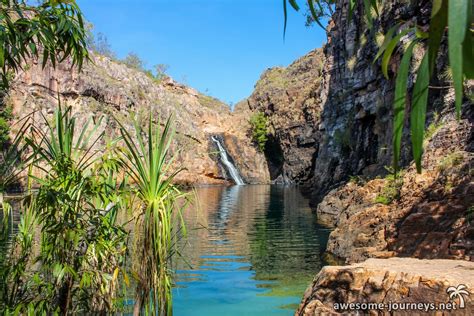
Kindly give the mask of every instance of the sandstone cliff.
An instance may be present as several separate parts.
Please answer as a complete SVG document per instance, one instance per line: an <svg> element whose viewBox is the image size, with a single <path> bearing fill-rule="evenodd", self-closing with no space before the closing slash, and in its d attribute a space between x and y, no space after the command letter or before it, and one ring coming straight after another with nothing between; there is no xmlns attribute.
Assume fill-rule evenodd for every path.
<svg viewBox="0 0 474 316"><path fill-rule="evenodd" d="M422 174L417 174L414 164L402 171L398 188L394 187L394 180L389 178L374 179L365 183L364 179L356 179L330 192L317 207L318 218L327 223L337 227L330 235L327 251L350 262L357 262L372 257L408 256L420 258L440 258L461 259L474 261L474 222L472 205L474 205L474 183L471 178L474 162L474 112L471 107L465 106L462 120L457 121L451 111L440 121L431 139L426 140ZM396 193L389 199L382 198L390 194L390 189Z"/></svg>
<svg viewBox="0 0 474 316"><path fill-rule="evenodd" d="M474 259L474 188L472 168L474 161L474 115L472 99L464 99L462 119L456 121L453 111L453 95L446 69L446 54L438 58L433 84L439 88L430 89L422 174L418 174L411 162L411 150L407 118L403 137L402 160L403 171L399 179L390 178L388 168L392 162L392 133L394 80L385 78L382 74L379 62L373 62L384 35L395 21L414 22L423 27L428 24L432 1L400 1L382 1L379 18L375 19L372 29L368 29L364 15L360 13L362 1L358 1L351 21L348 21L348 1L336 1L334 14L327 28L328 41L322 50L310 53L285 69L279 68L269 70L263 74L253 94L239 106L252 111L262 111L268 118L272 128L269 148L266 152L273 179L277 178L287 182L303 184L307 187L320 220L336 228L330 235L327 251L349 263L363 261L369 258L411 257L431 259L457 259L459 263L450 261L419 261L411 259L372 259L356 266L325 268L316 278L313 284L308 290L297 314L314 315L333 313L332 302L372 301L381 302L393 298L406 302L435 299L446 300L446 279L450 272L439 271L437 275L407 276L400 272L413 269L423 274L440 264L451 266L467 266L453 282L462 283L471 270ZM392 79L400 60L401 50L396 50L389 68ZM422 47L415 50L413 64L419 63L424 51ZM423 285L424 279L436 289L435 294ZM409 80L409 90L413 85L415 74L411 73ZM465 87L467 94L472 94L472 82ZM472 304L470 309L458 312L467 315L472 313ZM372 282L372 278L385 280L389 283Z"/></svg>
<svg viewBox="0 0 474 316"><path fill-rule="evenodd" d="M104 57L95 55L92 63L87 63L80 73L71 69L71 65L66 62L56 68L48 67L43 70L36 61L26 66L26 71L18 74L13 83L9 101L13 105L14 113L18 118L33 111L41 111L34 115L36 122L41 122L40 112L47 115L52 114L57 105L58 92L63 104L72 106L74 115L83 122L91 116L105 116L104 128L109 139L117 135L117 124L114 117L132 129L132 119L145 123L151 110L153 120L163 122L172 114L177 134L173 146L175 152L179 149L176 167L187 168L178 176L177 181L187 184L223 184L228 183L218 163L217 149L209 137L213 135L221 135L247 183L265 183L269 181L269 177L265 159L254 147L251 141L246 135L248 128L248 118L232 114L228 106L217 100L167 78L159 82L138 71Z"/></svg>
<svg viewBox="0 0 474 316"><path fill-rule="evenodd" d="M422 26L428 23L430 8L430 1L389 1L380 6L380 17L374 20L373 29L366 28L367 22L357 7L350 24L348 20L348 1L336 1L334 14L327 28L328 41L323 48L311 52L286 68L275 68L267 70L257 83L253 94L239 105L239 109L263 112L268 117L271 127L269 145L266 154L273 180L278 177L286 182L302 184L310 189L313 205L317 205L328 191L346 182L351 176L360 175L371 178L387 173L385 167L392 164L392 108L394 93L394 80L385 78L380 69L380 61L373 63L384 35L396 20L403 20L406 24L415 21ZM445 88L431 92L428 124L433 120L433 113L453 104L444 102ZM411 152L408 129L406 129L402 154L402 165L410 164ZM400 51L395 51L390 67L392 79L400 58ZM446 58L438 58L437 69L440 74L446 70ZM447 86L446 79L438 75L434 84ZM418 63L424 50L420 49L414 53L414 63ZM408 82L413 83L413 74Z"/></svg>
<svg viewBox="0 0 474 316"><path fill-rule="evenodd" d="M304 56L285 68L281 67L272 68L265 71L255 86L255 90L250 97L236 106L236 113L242 113L246 108L253 112L263 112L269 121L269 139L267 143L265 153L269 166L272 179L282 183L305 183L312 178L314 170L314 156L318 150L317 145L319 140L314 137L320 121L321 103L316 92L321 83L324 64L324 55L321 49L317 49Z"/></svg>

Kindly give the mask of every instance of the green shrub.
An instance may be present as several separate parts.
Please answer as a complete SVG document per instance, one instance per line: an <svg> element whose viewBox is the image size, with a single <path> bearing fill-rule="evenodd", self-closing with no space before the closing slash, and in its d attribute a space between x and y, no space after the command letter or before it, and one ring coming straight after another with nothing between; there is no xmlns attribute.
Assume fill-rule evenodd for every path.
<svg viewBox="0 0 474 316"><path fill-rule="evenodd" d="M472 206L468 208L466 212L466 218L469 224L472 224L474 220L474 206Z"/></svg>
<svg viewBox="0 0 474 316"><path fill-rule="evenodd" d="M462 153L460 152L453 152L455 153L448 154L446 157L442 158L438 165L438 170L440 171L444 171L450 168L454 167L458 165L463 161L464 157Z"/></svg>
<svg viewBox="0 0 474 316"><path fill-rule="evenodd" d="M134 69L145 72L145 63L136 53L130 52L121 62L131 68Z"/></svg>
<svg viewBox="0 0 474 316"><path fill-rule="evenodd" d="M9 138L10 126L9 122L12 118L12 110L11 106L6 106L0 113L0 147L4 147L2 146L7 142Z"/></svg>
<svg viewBox="0 0 474 316"><path fill-rule="evenodd" d="M104 142L105 132L100 130L102 119L90 119L79 127L70 107L65 110L58 108L51 123L44 117L47 128L26 121L9 148L17 148L23 141L32 158L28 160L28 183L34 183L37 188L35 195L30 190L20 204L20 223L8 249L0 249L0 315L76 315L117 314L129 308L124 305L132 286L136 288L134 314L171 315L172 270L170 266L172 253L179 251L176 242L186 234L181 212L188 206L188 193L183 193L171 182L179 171L172 172L170 148L174 136L170 118L162 131L149 115L148 126L145 132L135 123L135 134L119 122L123 144L119 145L114 141L107 145L108 150L102 154L94 150L95 144ZM10 235L8 217L12 208L0 200L0 246ZM0 195L12 177L2 178L7 165L0 162ZM134 282L129 281L129 275L134 277Z"/></svg>
<svg viewBox="0 0 474 316"><path fill-rule="evenodd" d="M425 141L430 140L439 129L443 126L443 122L441 122L439 118L439 114L436 112L435 111L433 121L428 127L425 132L424 137Z"/></svg>
<svg viewBox="0 0 474 316"><path fill-rule="evenodd" d="M385 205L389 205L394 201L400 199L400 192L403 185L403 180L400 173L396 174L389 174L385 179L387 184L383 188L381 192L377 195L374 201L376 203L380 203Z"/></svg>
<svg viewBox="0 0 474 316"><path fill-rule="evenodd" d="M359 186L362 186L366 184L367 182L367 180L362 176L356 175L354 176L350 176L349 179L349 183L351 183L355 184Z"/></svg>
<svg viewBox="0 0 474 316"><path fill-rule="evenodd" d="M350 152L352 150L351 137L351 132L352 134L351 128L348 127L344 129L339 129L335 131L334 136L334 140L339 146L342 151L346 153Z"/></svg>
<svg viewBox="0 0 474 316"><path fill-rule="evenodd" d="M253 114L250 118L250 122L252 130L252 137L254 141L257 145L260 151L264 151L266 143L268 139L268 120L262 112L258 112Z"/></svg>

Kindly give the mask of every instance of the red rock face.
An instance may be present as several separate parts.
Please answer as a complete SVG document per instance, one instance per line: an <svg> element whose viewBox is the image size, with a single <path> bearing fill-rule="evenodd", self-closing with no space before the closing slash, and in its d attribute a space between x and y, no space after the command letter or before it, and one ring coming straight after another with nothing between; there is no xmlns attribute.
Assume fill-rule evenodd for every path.
<svg viewBox="0 0 474 316"><path fill-rule="evenodd" d="M472 151L474 130L472 122L474 114L465 106L464 118L458 122L452 113L443 118L443 125L425 145L422 174L417 174L414 165L404 170L402 177L403 184L400 189L400 197L385 205L375 202L390 181L386 179L376 179L363 184L349 183L329 193L318 206L317 212L323 221L337 227L330 235L328 251L350 262L357 262L373 257L408 256L420 258L444 258L469 260L474 261L474 219L472 213L474 202L474 184L472 180L472 169L474 158Z"/></svg>
<svg viewBox="0 0 474 316"><path fill-rule="evenodd" d="M264 155L258 152L247 134L249 128L248 117L231 113L230 108L220 101L204 95L169 78L158 83L141 72L101 56L94 56L94 64L86 64L80 73L71 69L70 63L66 62L53 69L49 66L42 70L41 65L33 62L26 67L27 71L18 75L13 85L10 101L13 105L15 114L19 117L34 111L41 111L49 118L58 104L56 98L59 91L63 105L72 105L74 115L83 123L91 116L104 116L103 129L109 139L117 135L118 127L114 117L132 129L132 118L145 122L151 110L155 122L163 121L173 114L176 136L171 149L177 153L176 168L185 168L176 179L179 183L190 184L228 184L229 182L222 174L210 146L210 135L226 133L232 139L237 149L232 154L243 176L249 182L266 183L270 181ZM39 112L35 116L37 123L42 121ZM99 144L98 149L104 148L105 144Z"/></svg>
<svg viewBox="0 0 474 316"><path fill-rule="evenodd" d="M320 119L321 104L318 97L314 92L318 89L321 83L324 60L324 56L321 49L316 49L297 60L286 68L278 67L267 69L256 84L255 89L251 96L237 106L237 111L249 110L253 112L263 112L268 119L270 133L265 152L269 166L272 179L278 182L306 184L312 178L314 167L314 161L313 156L317 150L316 144L318 140L314 138Z"/></svg>

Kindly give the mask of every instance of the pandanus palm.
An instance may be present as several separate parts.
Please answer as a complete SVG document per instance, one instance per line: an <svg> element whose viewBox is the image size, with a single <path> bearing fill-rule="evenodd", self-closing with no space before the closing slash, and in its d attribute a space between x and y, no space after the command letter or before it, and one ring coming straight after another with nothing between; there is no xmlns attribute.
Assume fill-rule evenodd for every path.
<svg viewBox="0 0 474 316"><path fill-rule="evenodd" d="M150 115L148 126L146 134L136 122L135 127L135 137L130 134L125 126L121 125L121 134L126 146L121 151L121 160L136 188L137 194L141 202L138 208L137 221L137 227L135 232L136 244L134 272L137 282L136 300L134 314L138 315L144 310L146 314L153 314L168 315L172 313L171 290L172 286L169 266L176 234L176 229L184 229L183 219L181 215L184 205L181 201L187 197L172 182L175 177L181 170L171 171L171 167L174 159L170 155L170 148L174 131L171 127L171 120L168 119L161 134L158 126L154 124ZM179 221L179 227L173 226L177 217Z"/></svg>
<svg viewBox="0 0 474 316"><path fill-rule="evenodd" d="M54 121L51 125L45 117L46 128L34 125L32 135L26 139L37 157L35 167L43 172L46 176L31 177L37 181L40 187L35 200L35 211L38 215L41 226L41 244L39 258L41 265L41 281L47 284L53 284L51 292L44 291L38 294L48 305L48 313L60 310L62 314L82 312L95 312L112 310L115 299L115 286L110 275L119 268L126 236L121 226L116 224L116 216L118 199L113 193L117 188L117 183L113 181L115 169L104 166L100 159L102 155L95 147L105 133L99 130L101 119L94 123L92 119L79 127L68 106L64 111L60 108L55 112Z"/></svg>

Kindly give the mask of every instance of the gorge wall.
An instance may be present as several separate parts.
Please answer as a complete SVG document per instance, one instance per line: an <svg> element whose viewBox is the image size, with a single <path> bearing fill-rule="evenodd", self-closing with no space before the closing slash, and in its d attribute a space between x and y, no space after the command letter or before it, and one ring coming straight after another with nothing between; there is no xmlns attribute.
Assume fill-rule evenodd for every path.
<svg viewBox="0 0 474 316"><path fill-rule="evenodd" d="M392 163L392 108L394 93L394 80L385 78L380 69L380 61L373 62L384 35L392 25L394 20L403 20L407 24L415 20L420 26L427 25L430 9L430 1L389 1L380 6L380 17L374 20L373 28L368 29L364 15L359 13L361 8L356 8L349 24L348 18L347 1L336 1L334 14L327 28L327 43L323 48L311 52L286 68L275 68L267 70L256 85L254 93L238 107L265 113L270 123L270 138L267 156L270 166L275 156L283 156L276 161L282 161L273 171L272 178L303 185L310 188L313 204L317 205L328 191L346 182L350 176L361 175L370 178L387 173L385 167ZM444 100L440 96L443 90L431 94L428 123L433 120L433 113L443 108ZM412 157L408 132L405 132L402 153L402 164L407 165ZM400 51L395 51L390 69L392 79L400 58ZM438 72L445 70L445 60L441 58L438 63ZM423 52L422 49L415 51L414 61L418 62ZM444 84L441 78L437 83ZM412 84L413 74L409 80Z"/></svg>
<svg viewBox="0 0 474 316"><path fill-rule="evenodd" d="M270 173L273 180L304 185L310 195L319 220L335 228L330 235L326 251L352 266L342 267L326 267L318 274L306 293L296 315L337 314L349 311L333 309L333 303L398 301L403 302L435 301L449 302L445 287L467 283L472 292L472 281L462 277L469 275L474 259L474 184L472 180L474 161L474 137L473 82L466 82L461 119L457 120L454 113L454 96L447 68L446 41L442 42L442 52L437 61L429 97L422 173L418 174L412 160L408 120L406 115L401 156L402 173L396 180L387 169L393 162L392 131L394 88L394 77L404 49L395 49L389 68L390 80L383 76L379 61L373 62L386 33L398 21L402 21L401 29L415 23L427 31L432 1L382 1L379 7L379 14L370 30L361 11L362 1L358 1L351 22L348 11L349 1L335 1L335 10L327 28L328 43L321 49L311 52L288 67L267 70L256 85L254 93L238 106L252 112L264 112L270 123L270 145L265 154L272 171L272 155L282 156L276 161L283 161ZM448 270L427 276L427 271L438 266L468 266L453 279ZM420 62L425 49L421 46L414 51L413 70ZM470 302L468 307L456 314L469 315L474 309ZM407 89L412 89L416 73L410 73ZM384 314L383 311L370 311L374 314ZM414 275L403 273L414 269ZM436 261L416 260L411 258L427 259ZM401 42L406 43L408 35Z"/></svg>
<svg viewBox="0 0 474 316"><path fill-rule="evenodd" d="M92 55L93 62L86 63L80 73L66 61L54 69L48 65L44 70L38 62L33 61L25 67L26 70L18 74L14 80L7 103L12 105L14 114L17 118L33 112L36 123L42 123L41 113L49 117L57 107L59 95L63 107L70 105L81 126L91 117L104 117L102 129L110 140L118 135L117 119L133 131L133 120L137 120L142 125L146 124L150 111L155 122L163 124L172 115L176 133L171 150L177 154L175 168L186 168L177 176L177 182L185 184L224 184L229 183L224 171L218 162L218 151L211 139L211 135L221 135L229 152L232 156L246 183L267 183L269 179L268 170L264 156L256 150L247 134L249 127L248 118L231 113L230 108L218 100L200 93L193 89L167 78L159 82L139 71L103 56ZM106 142L99 145L103 150L106 146Z"/></svg>
<svg viewBox="0 0 474 316"><path fill-rule="evenodd" d="M269 164L271 179L278 183L306 183L314 176L314 157L318 150L318 141L315 137L320 120L321 104L317 92L322 82L322 70L324 66L324 55L321 49L316 49L296 61L286 68L281 67L271 68L265 71L256 85L254 91L250 97L236 105L235 113L246 113L248 117L253 112L263 112L268 119L269 129L269 139L266 145L265 155Z"/></svg>

